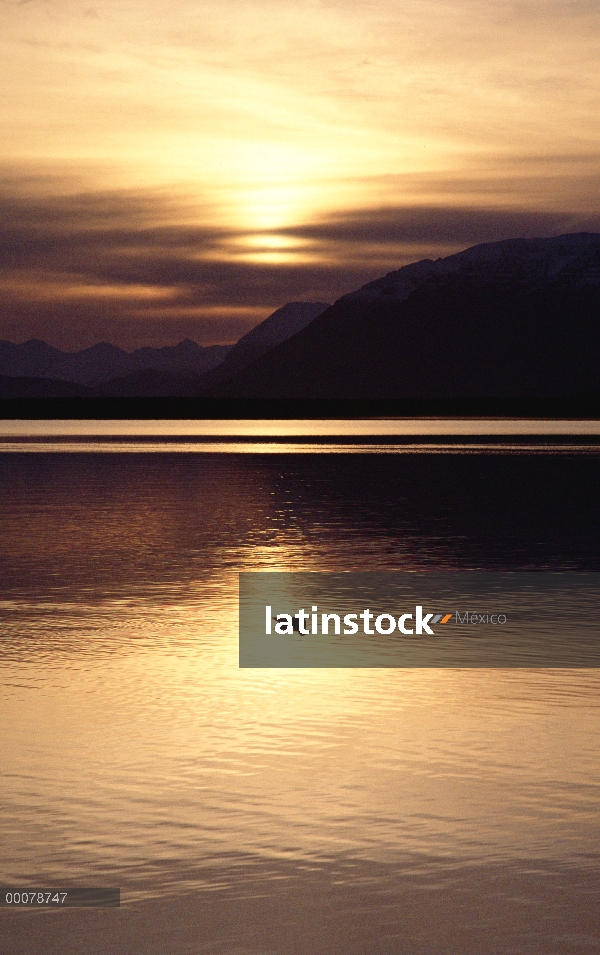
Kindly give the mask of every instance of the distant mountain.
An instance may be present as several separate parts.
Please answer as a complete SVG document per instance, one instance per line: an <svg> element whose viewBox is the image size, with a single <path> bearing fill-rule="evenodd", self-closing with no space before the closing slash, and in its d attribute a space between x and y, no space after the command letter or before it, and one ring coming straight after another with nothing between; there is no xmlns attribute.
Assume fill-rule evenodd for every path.
<svg viewBox="0 0 600 955"><path fill-rule="evenodd" d="M94 395L101 397L197 397L202 387L202 377L198 375L191 375L177 374L161 368L150 368L122 377L99 383L93 391Z"/></svg>
<svg viewBox="0 0 600 955"><path fill-rule="evenodd" d="M207 390L232 377L255 360L300 331L331 306L327 303L315 302L290 302L278 309L260 324L252 329L238 341L221 364L205 374L203 380L203 387Z"/></svg>
<svg viewBox="0 0 600 955"><path fill-rule="evenodd" d="M600 390L600 234L581 233L546 239L515 239L479 245L447 258L416 262L344 296L303 329L227 381L210 388L209 396L240 398L365 398L548 397Z"/></svg>
<svg viewBox="0 0 600 955"><path fill-rule="evenodd" d="M65 397L69 398L86 397L93 397L94 393L92 389L70 382L44 378L26 377L0 376L0 399L43 398Z"/></svg>
<svg viewBox="0 0 600 955"><path fill-rule="evenodd" d="M223 361L233 346L214 346L204 347L191 340L185 340L174 346L159 348L147 347L128 352L108 343L101 343L77 352L63 352L36 338L19 345L0 340L0 376L42 378L67 381L90 386L119 377L124 377L149 369L159 369L165 373L187 376L201 375Z"/></svg>
<svg viewBox="0 0 600 955"><path fill-rule="evenodd" d="M215 346L203 347L190 340L181 341L177 346L158 348L141 348L129 353L109 343L101 343L77 352L63 352L35 338L18 345L5 341L0 342L0 397L69 396L86 395L126 397L179 396L199 396L209 387L229 378L266 352L303 328L328 307L327 303L310 303L292 302L282 307L240 339L235 346ZM86 387L61 387L61 383ZM227 361L227 365L221 374L221 364Z"/></svg>
<svg viewBox="0 0 600 955"><path fill-rule="evenodd" d="M240 339L236 345L229 348L222 362L202 375L189 366L179 369L164 365L136 371L128 375L121 375L99 383L94 392L100 396L135 397L177 396L182 397L197 397L210 387L229 378L273 347L303 328L329 306L325 303L289 303L278 310ZM185 342L175 348L183 348ZM157 351L151 349L139 351Z"/></svg>

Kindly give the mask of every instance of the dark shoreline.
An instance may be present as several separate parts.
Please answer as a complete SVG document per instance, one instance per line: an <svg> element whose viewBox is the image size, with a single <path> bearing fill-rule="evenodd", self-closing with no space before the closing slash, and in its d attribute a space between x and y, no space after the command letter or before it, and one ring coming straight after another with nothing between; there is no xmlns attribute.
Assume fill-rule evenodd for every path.
<svg viewBox="0 0 600 955"><path fill-rule="evenodd" d="M600 419L600 392L553 398L442 398L420 399L238 399L155 397L125 398L107 397L103 398L61 397L0 399L0 419L95 419L99 420L172 419L345 419L387 417L394 418L440 418L481 417L485 418Z"/></svg>

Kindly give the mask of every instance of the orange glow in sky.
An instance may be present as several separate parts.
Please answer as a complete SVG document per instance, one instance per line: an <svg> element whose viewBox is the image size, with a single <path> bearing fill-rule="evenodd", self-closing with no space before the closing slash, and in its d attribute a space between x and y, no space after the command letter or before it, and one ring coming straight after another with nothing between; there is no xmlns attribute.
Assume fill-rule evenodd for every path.
<svg viewBox="0 0 600 955"><path fill-rule="evenodd" d="M104 338L126 345L174 343L187 335L205 344L232 341L287 300L330 300L412 260L447 254L476 243L518 235L550 235L568 231L598 231L598 58L600 10L591 0L343 0L203 0L90 1L89 7L69 0L8 0L0 5L2 223L5 264L0 281L0 337L18 341L36 335L61 346L82 346Z"/></svg>

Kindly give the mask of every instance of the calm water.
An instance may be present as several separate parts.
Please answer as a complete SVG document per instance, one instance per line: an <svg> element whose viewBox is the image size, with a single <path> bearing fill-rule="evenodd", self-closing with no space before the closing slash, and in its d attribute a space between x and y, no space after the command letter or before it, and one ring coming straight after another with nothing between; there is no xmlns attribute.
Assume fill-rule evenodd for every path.
<svg viewBox="0 0 600 955"><path fill-rule="evenodd" d="M467 955L592 953L600 947L598 915L600 675L597 670L239 670L237 652L237 575L240 570L486 569L600 571L600 455L583 441L583 448L526 452L507 443L484 453L433 453L431 447L376 454L377 444L341 455L322 445L305 455L290 445L214 446L148 444L110 453L95 442L77 454L43 450L0 454L2 720L2 883L121 886L122 910L0 913L0 952L12 955L223 953L230 955ZM12 439L46 433L20 430Z"/></svg>

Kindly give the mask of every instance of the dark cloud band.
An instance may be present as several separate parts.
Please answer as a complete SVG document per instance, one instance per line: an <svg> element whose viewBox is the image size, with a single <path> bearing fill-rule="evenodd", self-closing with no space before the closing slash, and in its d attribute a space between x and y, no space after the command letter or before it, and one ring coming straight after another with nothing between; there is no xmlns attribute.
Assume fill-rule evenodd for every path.
<svg viewBox="0 0 600 955"><path fill-rule="evenodd" d="M102 339L125 345L164 344L188 336L204 344L233 341L285 301L304 299L331 300L414 259L443 255L478 243L517 236L547 236L568 231L600 231L600 217L583 217L570 214L436 206L405 207L392 205L339 214L274 232L275 236L298 239L299 246L279 253L275 260L248 257L254 234L217 228L208 221L190 227L189 208L157 193L87 193L56 196L28 195L9 184L0 195L0 337L19 340L37 335L63 347L80 347Z"/></svg>

